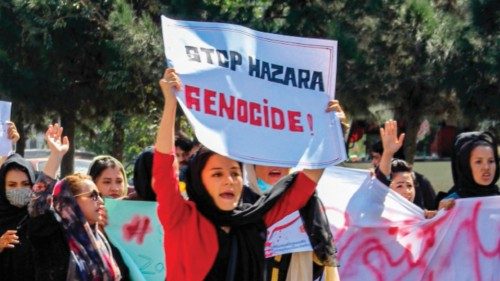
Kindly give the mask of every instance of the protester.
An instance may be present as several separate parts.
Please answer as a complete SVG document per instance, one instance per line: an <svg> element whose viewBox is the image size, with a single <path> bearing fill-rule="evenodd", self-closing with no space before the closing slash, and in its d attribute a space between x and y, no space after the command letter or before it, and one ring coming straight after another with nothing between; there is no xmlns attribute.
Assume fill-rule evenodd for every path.
<svg viewBox="0 0 500 281"><path fill-rule="evenodd" d="M202 145L196 137L196 136L193 138L192 145L191 149L189 153L188 159L195 155L198 150L202 147Z"/></svg>
<svg viewBox="0 0 500 281"><path fill-rule="evenodd" d="M180 131L176 133L175 140L175 154L180 168L182 168L187 165L187 160L188 162L190 152L193 146L192 142L189 138L185 133Z"/></svg>
<svg viewBox="0 0 500 281"><path fill-rule="evenodd" d="M492 196L500 195L499 187L496 183L499 177L499 158L497 148L497 142L494 135L489 132L466 132L458 135L455 140L451 163L454 185L450 190L448 196L439 202L439 208L449 207L454 205L454 199L475 197Z"/></svg>
<svg viewBox="0 0 500 281"><path fill-rule="evenodd" d="M165 232L164 246L166 251L166 259L167 275L169 280L263 280L265 229L286 215L304 206L314 192L316 184L324 169L306 170L293 174L281 181L268 193L252 205L239 203L243 187L241 164L231 159L215 153L205 148L201 148L189 163L186 181L189 202L183 199L178 190L178 182L174 167L174 127L177 102L174 92L181 89L181 82L173 69L167 69L160 83L165 100L163 113L157 136L153 166L153 187L157 195L159 217Z"/></svg>
<svg viewBox="0 0 500 281"><path fill-rule="evenodd" d="M33 260L30 241L27 236L27 223L29 218L28 213L27 206L30 200L31 189L36 179L36 175L32 165L28 161L18 154L13 154L9 156L2 157L2 165L0 169L0 272L1 280L35 280L35 273L32 266ZM7 137L15 144L21 138L13 122L7 121Z"/></svg>
<svg viewBox="0 0 500 281"><path fill-rule="evenodd" d="M435 203L436 193L432 185L428 179L423 175L415 171L413 171L415 178L415 197L413 203L423 209L433 210L437 208L437 206ZM372 166L375 170L379 166L380 162L384 149L381 141L377 141L372 145L370 153ZM402 144L400 149L393 155L393 158L402 160L405 158L404 156ZM413 169L411 168L404 168L409 165L404 161L399 161L395 163L401 169Z"/></svg>
<svg viewBox="0 0 500 281"><path fill-rule="evenodd" d="M128 192L127 176L122 163L112 156L106 155L101 155L94 158L88 170L88 174L97 187L100 196L106 198L123 199L127 196ZM120 269L123 280L129 280L129 271L119 250L110 242L110 246L114 257ZM104 205L101 205L100 209L99 230L107 237L104 227L108 225L108 218L107 211Z"/></svg>
<svg viewBox="0 0 500 281"><path fill-rule="evenodd" d="M139 155L136 160L134 164L133 178L134 190L136 191L130 194L127 199L132 200L152 201L156 201L156 195L152 188L152 179L153 159L154 147L151 146L144 149Z"/></svg>
<svg viewBox="0 0 500 281"><path fill-rule="evenodd" d="M117 199L126 196L128 192L127 176L122 163L112 156L106 155L101 155L95 157L89 167L88 172L100 192L101 196Z"/></svg>
<svg viewBox="0 0 500 281"><path fill-rule="evenodd" d="M289 281L296 280L339 280L336 257L335 256L336 250L333 244L333 236L330 230L330 226L325 214L323 205L321 201L315 193L304 207L299 210L304 227L314 251L310 252L304 252L281 255L266 259L266 280L275 281L285 280ZM262 195L267 192L282 178L289 174L290 168L271 166L244 164L243 167L245 183L257 194ZM341 122L344 133L349 129L346 116L337 100L333 100L328 103L327 112L335 111ZM243 201L248 202L243 197Z"/></svg>
<svg viewBox="0 0 500 281"><path fill-rule="evenodd" d="M33 167L28 161L17 154L12 154L5 162L0 169L0 272L1 280L10 281L15 281L34 280L33 259L31 251L31 246L27 236L26 222L28 218L27 206L30 199L31 188L35 181L35 173Z"/></svg>
<svg viewBox="0 0 500 281"><path fill-rule="evenodd" d="M96 186L90 177L82 174L71 175L56 183L53 178L60 164L60 160L69 148L69 142L67 138L61 139L62 129L57 124L47 130L46 139L51 152L43 174L37 179L33 189L34 195L29 206L28 236L33 247L34 259L35 280L121 280L120 271L114 259L107 240L97 227L100 217L100 208L103 203Z"/></svg>
<svg viewBox="0 0 500 281"><path fill-rule="evenodd" d="M380 136L383 146L383 152L378 166L375 171L376 178L388 186L394 191L409 201L413 203L415 202L416 189L416 178L412 168L406 161L399 159L393 159L394 154L402 148L405 135L404 133L398 136L397 126L397 122L393 120L390 120L385 122L384 128L380 128ZM436 215L436 211L424 209L426 218L430 218Z"/></svg>
<svg viewBox="0 0 500 281"><path fill-rule="evenodd" d="M306 205L299 210L300 215L312 246L314 250L313 252L304 252L281 255L266 259L266 280L272 281L289 280L316 280L326 274L325 279L319 280L339 280L338 273L336 266L337 262L335 258L336 249L332 242L333 238L328 221L324 212L324 207L316 192L309 200ZM265 192L269 192L278 181L289 174L290 168L247 164L243 164L243 171L245 182L255 192L262 196ZM299 263L306 266L292 266ZM246 202L244 197L243 202Z"/></svg>

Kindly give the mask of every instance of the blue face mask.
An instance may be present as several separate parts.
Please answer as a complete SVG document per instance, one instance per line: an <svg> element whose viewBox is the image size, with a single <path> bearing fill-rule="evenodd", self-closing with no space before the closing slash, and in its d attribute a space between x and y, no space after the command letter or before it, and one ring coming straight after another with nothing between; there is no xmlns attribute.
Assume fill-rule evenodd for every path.
<svg viewBox="0 0 500 281"><path fill-rule="evenodd" d="M257 185L261 192L265 192L269 190L274 186L270 184L269 184L262 180L263 179L258 178L257 181Z"/></svg>

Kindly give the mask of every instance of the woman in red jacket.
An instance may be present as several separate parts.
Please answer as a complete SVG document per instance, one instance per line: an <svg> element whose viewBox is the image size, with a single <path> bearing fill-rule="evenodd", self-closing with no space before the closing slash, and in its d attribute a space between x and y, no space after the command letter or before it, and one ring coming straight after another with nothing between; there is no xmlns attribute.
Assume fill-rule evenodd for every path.
<svg viewBox="0 0 500 281"><path fill-rule="evenodd" d="M314 191L317 183L323 173L323 169L307 170L290 175L282 180L269 192L252 205L240 203L243 186L241 163L202 147L190 162L186 176L186 186L189 200L184 200L179 192L174 150L174 126L177 103L175 92L181 88L181 82L174 69L167 69L159 82L165 99L162 117L156 140L153 164L153 188L157 195L159 217L164 229L164 246L166 255L167 281L224 280L263 280L264 264L264 247L266 228L292 212L304 206Z"/></svg>

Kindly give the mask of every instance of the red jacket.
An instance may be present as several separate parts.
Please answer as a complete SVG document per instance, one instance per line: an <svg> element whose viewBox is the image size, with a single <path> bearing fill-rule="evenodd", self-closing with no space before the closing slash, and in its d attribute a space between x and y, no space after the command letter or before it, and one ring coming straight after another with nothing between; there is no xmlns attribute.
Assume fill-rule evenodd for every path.
<svg viewBox="0 0 500 281"><path fill-rule="evenodd" d="M164 249L166 258L167 280L172 281L194 281L203 280L210 270L215 260L218 250L218 241L216 229L213 223L199 213L194 202L184 200L179 191L179 184L173 164L174 160L174 154L165 154L155 151L153 163L153 188L157 195L158 207L158 215L164 230ZM293 185L289 188L268 213L264 217L265 225L269 226L278 221L285 216L303 207L315 190L316 184L303 173L299 173Z"/></svg>

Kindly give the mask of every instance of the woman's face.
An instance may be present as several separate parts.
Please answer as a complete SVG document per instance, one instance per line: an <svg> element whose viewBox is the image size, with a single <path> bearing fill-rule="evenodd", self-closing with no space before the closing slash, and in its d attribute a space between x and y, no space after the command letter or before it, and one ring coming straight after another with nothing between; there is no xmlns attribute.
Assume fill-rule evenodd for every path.
<svg viewBox="0 0 500 281"><path fill-rule="evenodd" d="M26 187L31 188L30 182L27 174L24 172L20 170L16 169L11 169L6 173L5 180L5 189L6 191L12 189L18 188L22 188Z"/></svg>
<svg viewBox="0 0 500 281"><path fill-rule="evenodd" d="M415 190L414 181L410 172L400 172L393 174L392 180L390 184L390 188L411 202L413 202L415 197Z"/></svg>
<svg viewBox="0 0 500 281"><path fill-rule="evenodd" d="M496 164L492 147L488 146L478 146L471 151L470 160L469 158L471 170L474 180L477 184L486 186L491 184L494 178L496 170Z"/></svg>
<svg viewBox="0 0 500 281"><path fill-rule="evenodd" d="M256 177L271 185L273 185L277 182L283 177L288 175L290 170L290 168L277 167L273 166L269 166L255 165L255 169Z"/></svg>
<svg viewBox="0 0 500 281"><path fill-rule="evenodd" d="M125 188L125 181L122 173L120 168L116 166L117 167L109 167L102 171L99 177L97 177L95 183L98 189L102 196L107 197L118 198L124 196L123 192Z"/></svg>
<svg viewBox="0 0 500 281"><path fill-rule="evenodd" d="M92 225L96 224L100 218L100 210L103 203L96 186L91 179L87 179L89 180L85 180L80 184L82 185L80 193L74 195L75 199L87 221Z"/></svg>
<svg viewBox="0 0 500 281"><path fill-rule="evenodd" d="M207 190L207 191L214 201L216 206L221 210L226 211L230 211L236 208L240 200L243 188L242 172L239 164L235 161L223 156L214 153L208 160L201 173L202 181Z"/></svg>

